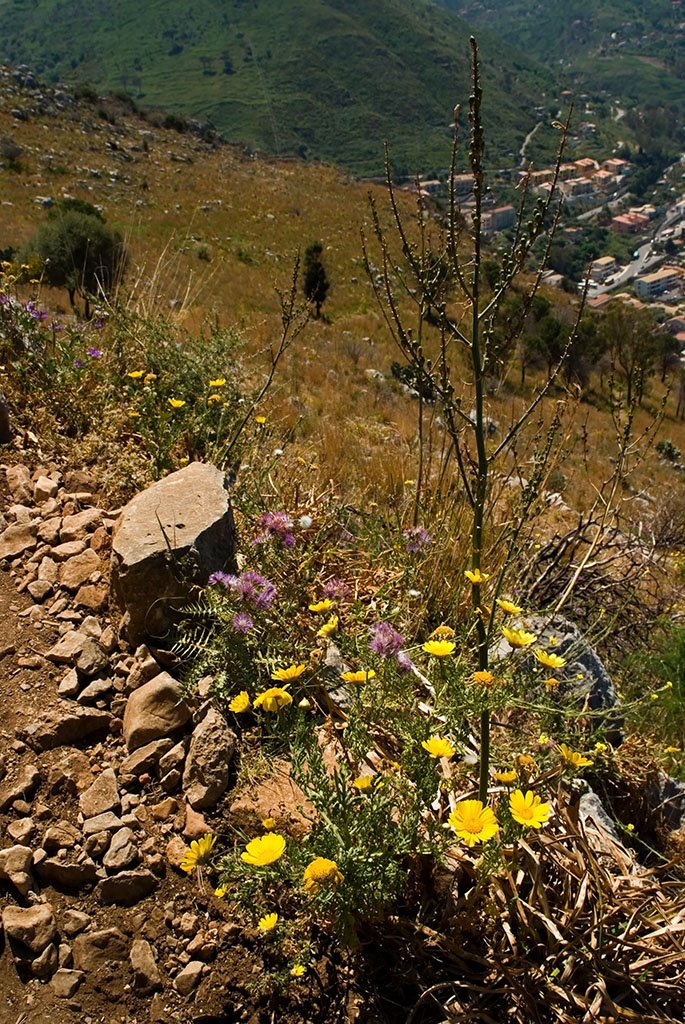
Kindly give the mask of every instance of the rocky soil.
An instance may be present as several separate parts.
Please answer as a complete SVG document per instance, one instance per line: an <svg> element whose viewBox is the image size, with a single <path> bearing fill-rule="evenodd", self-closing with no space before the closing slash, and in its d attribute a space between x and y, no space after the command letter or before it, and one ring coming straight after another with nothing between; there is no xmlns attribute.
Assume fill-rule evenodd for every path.
<svg viewBox="0 0 685 1024"><path fill-rule="evenodd" d="M237 800L229 788L234 778L235 735L207 700L183 701L177 680L144 644L132 648L120 635L119 616L110 605L108 581L113 531L120 513L103 508L86 472L61 473L55 464L30 469L20 465L0 469L3 489L0 522L0 696L3 712L0 736L0 901L4 938L0 983L6 1008L0 1016L11 1024L47 1022L264 1020L249 997L251 985L262 970L256 935L232 920L226 903L213 896L213 885L186 876L178 867L191 839L222 828L224 815L278 813L273 799Z"/></svg>

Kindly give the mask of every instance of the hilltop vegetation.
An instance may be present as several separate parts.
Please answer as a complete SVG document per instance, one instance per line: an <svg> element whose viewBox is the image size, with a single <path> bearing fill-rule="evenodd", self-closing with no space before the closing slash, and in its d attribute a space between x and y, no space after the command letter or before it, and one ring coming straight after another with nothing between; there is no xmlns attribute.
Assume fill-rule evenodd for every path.
<svg viewBox="0 0 685 1024"><path fill-rule="evenodd" d="M468 26L452 12L420 0L376 0L372 5L358 0L295 0L286 4L279 0L224 0L223 4L200 0L189 8L177 0L119 1L114 12L107 0L94 0L85 8L74 0L0 0L0 59L10 64L25 63L51 81L89 82L101 89L124 90L143 106L159 106L178 114L211 121L229 141L276 153L333 161L358 174L379 175L383 167L383 139L391 140L396 170L411 174L444 165L452 128L449 114L456 101L469 95ZM488 132L493 159L506 160L516 152L535 121L534 108L546 95L552 100L558 92L551 74L540 64L510 50L495 36L482 32Z"/></svg>

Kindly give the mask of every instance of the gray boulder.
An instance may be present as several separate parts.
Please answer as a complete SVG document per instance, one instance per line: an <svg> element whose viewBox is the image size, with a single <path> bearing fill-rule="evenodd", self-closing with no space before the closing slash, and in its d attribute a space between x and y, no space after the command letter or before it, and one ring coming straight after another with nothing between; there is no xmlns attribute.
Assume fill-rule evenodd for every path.
<svg viewBox="0 0 685 1024"><path fill-rule="evenodd" d="M132 751L155 740L167 737L185 724L190 717L190 710L182 697L179 685L168 673L162 672L153 679L135 690L128 698L124 714L123 731L128 750Z"/></svg>
<svg viewBox="0 0 685 1024"><path fill-rule="evenodd" d="M212 573L234 565L235 547L235 530L231 506L223 472L212 465L194 462L154 484L138 495L124 508L113 538L111 583L114 598L126 614L125 630L131 642L138 642L148 635L161 637L166 633L173 618L173 610L187 601L195 584L205 584Z"/></svg>
<svg viewBox="0 0 685 1024"><path fill-rule="evenodd" d="M210 709L195 729L192 736L183 777L183 788L188 801L194 809L204 809L214 807L228 786L230 769L236 747L236 737L223 718L216 710Z"/></svg>

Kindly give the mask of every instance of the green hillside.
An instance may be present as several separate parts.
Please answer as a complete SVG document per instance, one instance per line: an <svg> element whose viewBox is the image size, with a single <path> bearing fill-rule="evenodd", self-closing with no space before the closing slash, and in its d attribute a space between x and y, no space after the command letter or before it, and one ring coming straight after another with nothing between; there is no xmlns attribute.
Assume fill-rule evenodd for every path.
<svg viewBox="0 0 685 1024"><path fill-rule="evenodd" d="M550 61L580 88L599 93L627 106L664 107L674 115L673 139L681 130L674 122L682 122L685 111L685 15L680 3L668 0L599 0L591 3L581 0L442 0L443 4L481 29L494 29L506 40L537 59Z"/></svg>
<svg viewBox="0 0 685 1024"><path fill-rule="evenodd" d="M228 140L272 152L336 162L357 173L370 175L382 173L383 139L391 139L396 167L412 173L445 166L451 132L449 112L456 101L467 99L469 84L469 27L451 11L423 0L225 0L196 0L191 6L175 0L91 0L86 6L75 0L0 0L0 61L12 64L24 62L49 81L89 82L100 89L128 91L140 104L212 121ZM540 65L511 51L486 30L480 34L492 159L508 160L535 122L534 106L558 94L551 74Z"/></svg>

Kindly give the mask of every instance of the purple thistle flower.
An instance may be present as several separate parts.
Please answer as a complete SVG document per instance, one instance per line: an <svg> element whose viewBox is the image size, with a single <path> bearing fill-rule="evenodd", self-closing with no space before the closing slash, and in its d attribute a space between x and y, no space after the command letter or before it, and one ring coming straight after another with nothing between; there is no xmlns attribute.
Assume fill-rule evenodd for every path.
<svg viewBox="0 0 685 1024"><path fill-rule="evenodd" d="M369 649L383 657L389 657L397 655L404 645L404 638L388 622L380 622L375 624L371 629L371 639L369 643Z"/></svg>
<svg viewBox="0 0 685 1024"><path fill-rule="evenodd" d="M405 547L408 553L417 553L424 547L430 544L432 540L431 536L423 526L418 526L407 529L403 533Z"/></svg>
<svg viewBox="0 0 685 1024"><path fill-rule="evenodd" d="M208 579L208 586L221 585L228 589L230 580L237 578L225 572L218 571L211 574Z"/></svg>
<svg viewBox="0 0 685 1024"><path fill-rule="evenodd" d="M274 537L281 540L284 545L289 548L295 544L295 537L292 532L293 522L292 518L286 513L282 511L275 512L267 511L260 517L259 524L263 529L264 532L254 539L253 544L259 544L263 543L271 537Z"/></svg>
<svg viewBox="0 0 685 1024"><path fill-rule="evenodd" d="M2 293L4 294L0 294L0 305L5 305L9 304L9 298L6 294Z"/></svg>
<svg viewBox="0 0 685 1024"><path fill-rule="evenodd" d="M413 668L413 664L408 654L404 651L398 651L395 656L395 658L399 671L405 673L411 671Z"/></svg>
<svg viewBox="0 0 685 1024"><path fill-rule="evenodd" d="M231 623L235 631L241 633L247 633L253 628L254 624L253 620L245 611L239 611L233 618Z"/></svg>
<svg viewBox="0 0 685 1024"><path fill-rule="evenodd" d="M80 359L76 358L73 362L73 366L78 369L79 369L83 367L83 363Z"/></svg>
<svg viewBox="0 0 685 1024"><path fill-rule="evenodd" d="M103 321L101 320L96 320L91 326L95 329L101 329L103 326Z"/></svg>
<svg viewBox="0 0 685 1024"><path fill-rule="evenodd" d="M94 359L100 359L103 355L103 351L97 348L88 348L86 354L90 357Z"/></svg>

